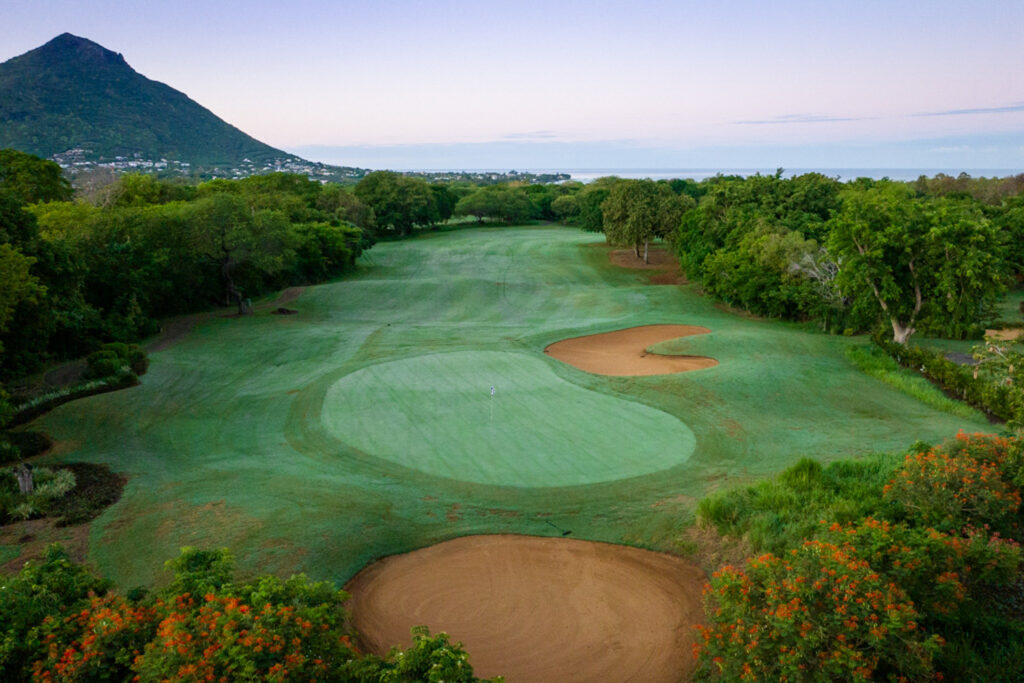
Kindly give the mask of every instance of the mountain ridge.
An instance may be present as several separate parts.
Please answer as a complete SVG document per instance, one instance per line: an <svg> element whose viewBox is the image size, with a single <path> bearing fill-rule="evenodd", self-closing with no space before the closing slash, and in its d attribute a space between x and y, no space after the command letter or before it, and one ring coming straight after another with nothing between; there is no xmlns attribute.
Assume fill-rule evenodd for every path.
<svg viewBox="0 0 1024 683"><path fill-rule="evenodd" d="M64 32L43 45L0 64L0 148L11 147L43 157L51 157L77 149L93 162L131 157L171 160L193 166L234 166L247 159L256 165L276 161L303 161L298 157L265 144L226 122L182 92L136 72L121 55L87 39Z"/></svg>

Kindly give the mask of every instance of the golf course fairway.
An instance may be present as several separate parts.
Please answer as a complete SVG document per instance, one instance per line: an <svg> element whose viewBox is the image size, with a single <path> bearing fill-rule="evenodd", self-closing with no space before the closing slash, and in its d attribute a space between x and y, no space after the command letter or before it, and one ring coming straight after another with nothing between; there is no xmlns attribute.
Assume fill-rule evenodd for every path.
<svg viewBox="0 0 1024 683"><path fill-rule="evenodd" d="M647 274L613 265L602 237L562 227L456 229L377 245L363 256L355 276L306 289L289 303L296 315L272 315L268 306L245 318L204 317L175 329L174 343L157 343L141 386L67 403L34 423L58 442L45 462L104 462L129 479L122 499L91 524L88 560L123 588L167 582L163 564L184 546L231 548L241 572L305 573L342 584L373 560L471 534L559 536L676 551L697 501L711 490L764 477L807 457L825 461L905 448L916 440L936 442L963 430L986 431L987 423L938 411L860 372L846 357L845 348L868 340L820 334L798 325L747 319L721 310L690 286L653 286ZM668 374L612 376L589 373L544 354L554 342L649 325L690 325L709 332L660 341L650 351L715 359L715 366Z"/></svg>

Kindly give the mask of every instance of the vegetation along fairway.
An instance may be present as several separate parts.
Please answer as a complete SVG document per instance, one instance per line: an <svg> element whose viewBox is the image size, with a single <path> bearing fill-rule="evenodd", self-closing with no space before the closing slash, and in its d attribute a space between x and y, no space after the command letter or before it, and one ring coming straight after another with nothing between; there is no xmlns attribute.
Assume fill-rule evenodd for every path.
<svg viewBox="0 0 1024 683"><path fill-rule="evenodd" d="M244 319L203 318L181 339L154 354L141 386L66 404L38 421L59 442L50 460L104 462L130 477L123 498L92 525L89 556L101 572L126 586L160 582L162 563L185 545L232 548L243 571L306 572L315 578L344 581L373 559L472 533L558 535L673 550L698 498L723 484L765 476L808 456L828 460L905 447L915 439L937 442L958 430L986 430L984 420L941 412L858 370L844 351L867 340L810 333L796 325L747 319L721 310L689 287L651 285L647 274L612 265L602 237L562 227L464 229L374 246L354 277L307 289L288 305L299 314L278 317L265 308ZM618 377L589 374L544 354L546 346L563 339L651 324L703 325L711 332L658 343L654 351L712 357L719 365L680 374Z"/></svg>

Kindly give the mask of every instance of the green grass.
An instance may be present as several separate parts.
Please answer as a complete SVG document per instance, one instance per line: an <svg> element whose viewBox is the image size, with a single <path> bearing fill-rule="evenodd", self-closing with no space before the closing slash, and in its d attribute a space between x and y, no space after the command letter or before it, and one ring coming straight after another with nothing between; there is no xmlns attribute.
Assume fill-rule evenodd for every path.
<svg viewBox="0 0 1024 683"><path fill-rule="evenodd" d="M306 290L292 305L298 315L213 319L198 325L177 345L156 354L140 386L65 404L34 423L59 441L51 460L106 463L129 479L121 500L94 521L89 558L102 573L126 587L163 581L162 563L185 545L232 548L243 571L305 572L317 579L345 580L373 559L466 534L504 532L555 536L568 529L576 537L671 550L693 517L696 501L722 486L759 480L808 457L828 461L905 448L916 439L938 442L959 430L988 431L984 420L942 412L864 373L848 358L846 349L866 341L818 334L790 324L749 320L721 311L691 287L653 286L643 274L611 267L601 236L561 227L461 229L377 246L365 255L356 276ZM654 323L700 324L712 333L659 344L659 351L713 356L720 366L685 374L634 378L590 375L544 355L545 346L562 338Z"/></svg>
<svg viewBox="0 0 1024 683"><path fill-rule="evenodd" d="M928 380L913 372L900 366L882 350L876 347L849 347L846 352L849 359L864 372L936 409L961 417L976 420L985 419L982 414L965 403L951 399Z"/></svg>
<svg viewBox="0 0 1024 683"><path fill-rule="evenodd" d="M754 485L715 493L699 502L698 513L702 520L713 523L720 533L748 540L755 550L779 553L800 545L804 539L814 538L821 530L821 521L849 523L879 512L883 488L902 461L902 456L890 454L876 454L859 461L850 460L831 463L823 468L817 461L803 460L774 478L762 481Z"/></svg>

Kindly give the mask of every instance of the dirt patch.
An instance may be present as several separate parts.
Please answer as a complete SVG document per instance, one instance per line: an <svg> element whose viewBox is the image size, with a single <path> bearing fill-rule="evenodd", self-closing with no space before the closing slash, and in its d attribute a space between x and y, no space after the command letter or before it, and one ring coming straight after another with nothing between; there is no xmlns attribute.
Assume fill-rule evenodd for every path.
<svg viewBox="0 0 1024 683"><path fill-rule="evenodd" d="M669 374L713 367L718 364L717 360L705 356L665 355L650 353L645 349L657 343L681 337L709 333L709 328L687 325L649 325L611 332L568 339L549 345L545 350L546 354L590 373L615 376L639 376Z"/></svg>
<svg viewBox="0 0 1024 683"><path fill-rule="evenodd" d="M17 547L18 555L0 565L0 574L15 574L20 571L26 561L38 560L44 557L49 546L54 543L60 543L74 561L81 563L85 562L87 555L90 524L86 523L72 526L58 527L56 518L45 518L7 524L0 528L0 546Z"/></svg>
<svg viewBox="0 0 1024 683"><path fill-rule="evenodd" d="M205 316L199 315L194 315L175 319L166 323L160 335L154 341L150 343L147 349L148 353L153 353L163 351L175 345L189 333L198 321Z"/></svg>
<svg viewBox="0 0 1024 683"><path fill-rule="evenodd" d="M699 568L677 557L628 547L569 539L497 535L465 537L380 561L364 569L345 587L352 595L349 605L364 648L382 655L394 644L411 645L409 629L423 623L434 632L445 631L466 646L475 673L480 676L504 675L508 681L608 680L678 681L692 674L693 625L704 622L701 593L706 576Z"/></svg>
<svg viewBox="0 0 1024 683"><path fill-rule="evenodd" d="M622 267L634 269L664 269L670 266L678 266L678 260L665 249L651 249L648 254L648 260L646 264L642 257L637 257L633 249L609 251L609 259L615 265Z"/></svg>
<svg viewBox="0 0 1024 683"><path fill-rule="evenodd" d="M305 287L297 286L299 287L290 287L283 290L281 292L276 299L271 302L258 308L275 307L282 307L294 301L305 291Z"/></svg>
<svg viewBox="0 0 1024 683"><path fill-rule="evenodd" d="M73 362L64 363L49 371L45 375L44 380L48 387L60 388L80 383L82 381L88 367L86 362L82 360L72 361Z"/></svg>
<svg viewBox="0 0 1024 683"><path fill-rule="evenodd" d="M609 259L612 264L624 268L647 271L648 278L651 284L658 285L666 285L687 284L687 280L682 271L677 257L666 249L653 249L649 251L648 262L645 263L642 257L637 257L634 251L630 249L624 250L614 250L609 252Z"/></svg>
<svg viewBox="0 0 1024 683"><path fill-rule="evenodd" d="M1010 329L992 329L986 330L985 336L998 341L1013 341L1022 339L1024 336L1024 328L1012 328Z"/></svg>

